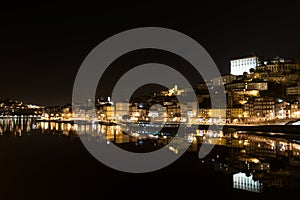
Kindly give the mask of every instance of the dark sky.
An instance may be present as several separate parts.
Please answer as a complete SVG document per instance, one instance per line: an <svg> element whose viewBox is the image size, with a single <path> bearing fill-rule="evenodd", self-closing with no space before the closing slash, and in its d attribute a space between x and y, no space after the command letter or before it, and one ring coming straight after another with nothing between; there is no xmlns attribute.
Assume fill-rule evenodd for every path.
<svg viewBox="0 0 300 200"><path fill-rule="evenodd" d="M1 6L0 13L0 58L1 74L0 83L2 88L0 99L12 98L29 103L48 105L71 103L72 89L76 73L85 57L95 46L105 39L115 34L128 29L147 26L156 26L174 29L188 35L196 40L207 50L223 73L229 73L229 58L246 55L253 53L267 57L279 56L294 58L300 49L300 20L299 4L294 3L267 1L271 3L263 3L259 1L242 1L236 3L213 1L206 3L202 1L198 4L179 4L174 1L167 1L163 4L148 1L148 3L132 4L101 4L95 5L83 3L63 5L59 2L46 5L15 5Z"/></svg>

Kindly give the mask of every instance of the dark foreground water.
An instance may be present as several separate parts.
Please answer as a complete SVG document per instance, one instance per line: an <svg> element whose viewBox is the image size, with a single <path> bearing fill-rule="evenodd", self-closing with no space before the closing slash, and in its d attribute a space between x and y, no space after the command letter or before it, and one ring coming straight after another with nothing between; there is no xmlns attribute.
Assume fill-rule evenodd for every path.
<svg viewBox="0 0 300 200"><path fill-rule="evenodd" d="M135 199L202 199L206 198L239 199L243 198L260 199L288 198L300 194L300 147L297 143L299 137L283 134L263 133L212 133L200 132L200 140L203 135L211 136L211 140L219 141L210 154L202 161L192 149L172 164L165 168L154 172L142 174L131 174L117 171L103 165L88 153L75 133L73 125L37 122L27 119L0 119L0 199L106 199L110 198ZM135 148L134 143L121 143L127 148ZM117 131L107 127L102 127L110 134L108 130Z"/></svg>

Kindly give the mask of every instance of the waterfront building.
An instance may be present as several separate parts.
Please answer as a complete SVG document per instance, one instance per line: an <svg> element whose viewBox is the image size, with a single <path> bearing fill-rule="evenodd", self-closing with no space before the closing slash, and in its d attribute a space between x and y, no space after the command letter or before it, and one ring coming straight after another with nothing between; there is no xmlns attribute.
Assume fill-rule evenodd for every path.
<svg viewBox="0 0 300 200"><path fill-rule="evenodd" d="M291 103L290 106L290 118L298 118L300 117L299 108L299 103L297 102L293 102L295 103Z"/></svg>
<svg viewBox="0 0 300 200"><path fill-rule="evenodd" d="M275 106L275 102L273 98L269 97L257 97L249 101L243 105L244 111L244 116L246 119L246 121L253 121L270 120L274 119L276 117Z"/></svg>
<svg viewBox="0 0 300 200"><path fill-rule="evenodd" d="M244 110L241 108L227 108L226 114L227 122L241 122L244 118Z"/></svg>
<svg viewBox="0 0 300 200"><path fill-rule="evenodd" d="M129 108L130 121L135 122L140 121L138 120L142 120L148 117L147 112L148 111L144 108L142 103L132 103L132 104Z"/></svg>
<svg viewBox="0 0 300 200"><path fill-rule="evenodd" d="M131 104L130 103L120 102L116 102L115 105L115 112L116 120L121 121L125 120L125 118L129 116L129 108Z"/></svg>

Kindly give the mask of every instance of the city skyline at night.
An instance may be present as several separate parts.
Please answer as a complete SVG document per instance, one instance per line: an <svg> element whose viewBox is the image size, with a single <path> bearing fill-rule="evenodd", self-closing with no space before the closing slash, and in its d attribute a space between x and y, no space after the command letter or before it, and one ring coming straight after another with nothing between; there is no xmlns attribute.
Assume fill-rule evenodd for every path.
<svg viewBox="0 0 300 200"><path fill-rule="evenodd" d="M277 56L281 56L287 59L295 58L299 52L300 41L296 39L300 33L297 18L297 7L292 3L283 4L254 1L246 4L234 2L204 3L200 5L183 5L174 3L154 5L115 5L103 4L100 10L83 5L70 9L66 6L54 4L46 6L38 5L31 7L22 5L10 6L1 14L2 31L1 36L1 47L0 51L2 55L1 63L3 76L0 83L6 87L2 94L4 98L21 99L26 102L47 105L63 104L71 102L72 86L78 70L86 55L98 44L110 36L122 31L137 27L154 26L169 28L183 32L196 40L207 50L218 66L222 74L228 74L230 70L230 59L240 55L244 56L253 53L270 58ZM130 64L147 62L156 58L156 54L146 53L140 57L123 58L123 62ZM174 66L179 63L171 63L162 56L160 61ZM114 67L117 71L123 68L118 62Z"/></svg>
<svg viewBox="0 0 300 200"><path fill-rule="evenodd" d="M161 2L98 2L94 4L86 2L63 3L54 1L33 4L9 2L0 6L0 83L1 87L0 100L0 199L25 200L46 199L145 199L192 199L197 198L244 199L264 199L293 198L300 195L300 66L300 1L221 1L177 2L168 0Z"/></svg>

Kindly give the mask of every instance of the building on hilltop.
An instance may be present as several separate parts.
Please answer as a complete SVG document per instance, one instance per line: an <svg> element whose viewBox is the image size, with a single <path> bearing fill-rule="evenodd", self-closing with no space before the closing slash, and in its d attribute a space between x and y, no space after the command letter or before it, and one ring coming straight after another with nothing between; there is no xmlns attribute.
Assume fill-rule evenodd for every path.
<svg viewBox="0 0 300 200"><path fill-rule="evenodd" d="M257 56L254 55L252 56L243 57L239 58L231 59L230 62L230 74L235 75L243 75L244 72L250 73L250 69L254 69L261 64L261 59Z"/></svg>

